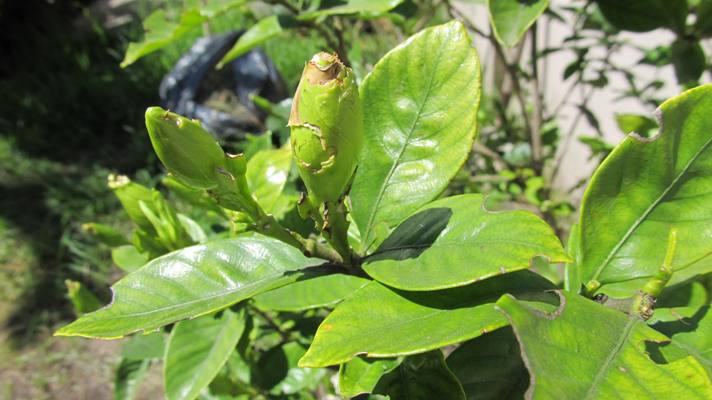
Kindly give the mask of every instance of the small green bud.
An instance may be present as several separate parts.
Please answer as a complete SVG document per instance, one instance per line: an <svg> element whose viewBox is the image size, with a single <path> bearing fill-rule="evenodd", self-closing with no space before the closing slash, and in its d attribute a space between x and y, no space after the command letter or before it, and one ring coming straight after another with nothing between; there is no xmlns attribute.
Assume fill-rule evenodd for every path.
<svg viewBox="0 0 712 400"><path fill-rule="evenodd" d="M83 230L94 237L100 242L109 246L114 247L129 244L129 241L122 232L110 226L93 222L89 223L86 223L81 226Z"/></svg>
<svg viewBox="0 0 712 400"><path fill-rule="evenodd" d="M131 181L127 176L111 174L108 177L108 185L113 191L121 203L129 217L139 228L151 233L155 233L153 225L145 216L140 207L140 202L152 202L153 196L151 189L137 183Z"/></svg>
<svg viewBox="0 0 712 400"><path fill-rule="evenodd" d="M188 186L205 189L214 188L217 184L215 176L218 168L225 168L225 154L221 147L209 132L205 131L197 120L191 120L158 107L149 107L146 112L146 124L152 144L157 155L168 171Z"/></svg>
<svg viewBox="0 0 712 400"><path fill-rule="evenodd" d="M307 188L312 205L329 201L336 202L350 181L356 167L363 140L363 116L356 83L351 69L343 65L336 55L321 52L315 55L306 65L294 98L289 123L291 130L291 144L299 173Z"/></svg>
<svg viewBox="0 0 712 400"><path fill-rule="evenodd" d="M79 282L68 279L64 281L67 289L67 294L73 305L76 313L79 315L94 311L102 307L102 302L89 290Z"/></svg>
<svg viewBox="0 0 712 400"><path fill-rule="evenodd" d="M586 293L591 294L595 293L601 286L600 282L596 280L592 280L585 284L585 289Z"/></svg>

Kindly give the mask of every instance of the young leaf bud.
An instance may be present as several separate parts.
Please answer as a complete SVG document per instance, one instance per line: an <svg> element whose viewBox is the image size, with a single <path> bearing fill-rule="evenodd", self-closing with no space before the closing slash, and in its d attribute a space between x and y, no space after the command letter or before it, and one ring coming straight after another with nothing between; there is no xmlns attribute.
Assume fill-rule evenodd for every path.
<svg viewBox="0 0 712 400"><path fill-rule="evenodd" d="M225 168L225 153L210 133L204 130L198 121L186 118L158 107L149 107L146 112L146 124L152 144L157 155L168 171L185 184L196 188L209 189L217 185L215 176L217 168Z"/></svg>
<svg viewBox="0 0 712 400"><path fill-rule="evenodd" d="M356 167L363 140L363 117L356 83L351 69L343 65L336 55L321 52L315 55L306 65L295 95L288 125L291 129L291 144L299 173L307 188L311 202L315 205L327 201L337 201L346 188Z"/></svg>

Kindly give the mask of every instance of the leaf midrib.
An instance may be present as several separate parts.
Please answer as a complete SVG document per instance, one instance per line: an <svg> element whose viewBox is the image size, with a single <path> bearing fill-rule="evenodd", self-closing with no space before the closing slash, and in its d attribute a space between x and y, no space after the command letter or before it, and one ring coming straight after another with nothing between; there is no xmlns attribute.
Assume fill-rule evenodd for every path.
<svg viewBox="0 0 712 400"><path fill-rule="evenodd" d="M630 335L638 320L631 316L626 324L622 333L618 341L611 351L606 359L602 364L595 377L589 386L589 388L584 398L586 400L593 399L605 375Z"/></svg>
<svg viewBox="0 0 712 400"><path fill-rule="evenodd" d="M276 277L273 275L269 276L232 290L211 296L193 300L177 305L166 306L149 311L119 315L115 315L95 317L90 320L83 323L84 326L88 326L90 330L96 325L97 321L100 322L107 319L114 320L120 320L138 318L144 318L149 315L162 312L168 310L180 309L198 303L207 302L220 297L226 297L234 294L239 290L253 287L267 280ZM120 337L140 330L149 331L165 324L160 321L157 326L155 322L145 327L132 327L128 329L117 329L121 333L117 336L110 336L106 334L107 331L99 331L99 333L89 334L89 337L101 338ZM76 328L63 332L67 328L72 327L73 323L57 332L68 336L75 335L79 335L86 336L86 329L82 330ZM195 317L201 316L217 310L228 305L221 306L212 308L194 316ZM117 311L111 310L108 305L105 311L114 313ZM185 318L179 318L176 320L181 320ZM116 332L112 330L112 335ZM75 323L80 322L78 319Z"/></svg>
<svg viewBox="0 0 712 400"><path fill-rule="evenodd" d="M607 267L614 256L627 241L634 232L640 225L650 214L665 198L669 193L677 184L683 176L687 173L689 169L712 142L712 138L710 138L691 158L681 171L665 189L662 193L644 212L634 223L609 253L603 263L599 266L591 279L593 280L597 280L605 268Z"/></svg>
<svg viewBox="0 0 712 400"><path fill-rule="evenodd" d="M359 334L359 340L367 336L380 335L377 337L381 338L380 333L383 331L393 331L395 327L407 325L420 320L433 318L443 313L453 312L453 309L438 309L431 312L411 319L398 321L388 324L378 326L366 332L361 331ZM423 348L418 348L410 351L393 353L382 353L366 351L366 354L372 356L389 356L413 354L413 352L423 350ZM482 306L490 305L494 307L495 296L479 298L480 302L471 306L472 309ZM473 303L473 299L469 299L451 306L454 310ZM337 340L332 340L330 344L334 345L335 343L352 342L352 338L346 338L342 336ZM479 332L473 330L474 337L480 336ZM494 325L490 324L484 328L489 328ZM501 321L506 325L506 320ZM339 359L339 363L344 360ZM370 340L365 342L372 343ZM354 356L350 354L349 358ZM339 346L333 346L338 348Z"/></svg>
<svg viewBox="0 0 712 400"><path fill-rule="evenodd" d="M193 382L206 376L209 369L206 365L209 365L208 361L212 359L216 354L217 347L224 341L230 339L227 335L232 327L234 321L238 316L234 314L227 314L226 320L221 323L218 334L217 334L208 354L201 362L197 369L198 374ZM219 364L224 365L228 358L231 352L227 351L223 355L217 354L219 358ZM192 391L193 384L191 385L191 393ZM239 336L235 341L239 340ZM214 373L217 374L219 370Z"/></svg>
<svg viewBox="0 0 712 400"><path fill-rule="evenodd" d="M433 72L430 74L425 95L423 96L423 100L419 105L416 117L408 130L406 139L396 158L392 164L388 173L382 183L376 198L371 209L363 238L366 244L366 251L371 243L369 243L372 230L372 226L379 206L383 198L384 193L393 174L411 140L412 136L419 121L422 116L422 112L430 96L432 89L435 74L440 63L442 53L445 46L441 45L438 49L438 57L436 57L436 62L432 69Z"/></svg>

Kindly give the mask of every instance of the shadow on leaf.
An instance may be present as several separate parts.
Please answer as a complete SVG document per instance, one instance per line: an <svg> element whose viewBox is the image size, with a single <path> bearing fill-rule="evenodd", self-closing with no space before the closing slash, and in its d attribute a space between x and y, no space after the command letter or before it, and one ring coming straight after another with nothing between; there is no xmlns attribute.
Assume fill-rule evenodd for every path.
<svg viewBox="0 0 712 400"><path fill-rule="evenodd" d="M432 208L421 211L408 218L395 229L391 234L379 247L374 253L366 258L367 262L387 259L398 261L411 258L416 258L425 251L430 248L447 226L453 213L450 208L439 207L441 208Z"/></svg>

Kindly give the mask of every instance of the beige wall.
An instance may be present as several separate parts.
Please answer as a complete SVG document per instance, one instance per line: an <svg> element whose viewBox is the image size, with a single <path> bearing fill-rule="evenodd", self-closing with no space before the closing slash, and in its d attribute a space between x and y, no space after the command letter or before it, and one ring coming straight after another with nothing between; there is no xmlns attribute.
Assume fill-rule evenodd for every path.
<svg viewBox="0 0 712 400"><path fill-rule="evenodd" d="M638 113L652 115L653 107L645 107L635 100L615 100L618 95L616 91L628 86L621 74L610 74L608 87L595 91L589 102L589 107L597 116L606 140L611 143L616 144L624 138L624 134L617 127L614 117L615 113ZM563 81L564 68L575 58L570 52L560 52L549 57L545 65L540 65L540 71L543 76L545 105L551 111L565 95L573 80ZM636 64L643 54L631 47L615 55L612 61L641 77L642 82L658 78L668 83L659 93L661 98L671 97L679 92L672 67L658 68ZM567 148L563 147L561 172L553 184L558 188L568 188L580 180L589 176L595 165L586 161L589 155L588 149L573 138ZM539 47L550 46L559 46L570 33L570 26L554 21L549 27L548 44L544 25L539 26ZM625 32L623 37L633 42L650 47L655 45L670 43L674 37L673 33L663 30L658 30L653 32L640 34ZM456 6L470 17L476 25L487 32L487 11L485 6L461 3ZM579 104L583 96L575 92L570 99L571 106L564 107L561 116L561 133L568 132L573 124L577 111L575 104ZM473 34L475 45L480 53L483 65L492 65L494 54L493 50L486 40ZM582 117L573 130L575 136L584 135L595 135L595 131ZM492 72L490 67L485 78L485 90L492 85ZM571 0L551 0L554 7L575 3ZM708 71L702 78L702 82L710 82L710 75ZM712 50L710 43L705 43L707 49ZM529 54L526 47L523 54Z"/></svg>

